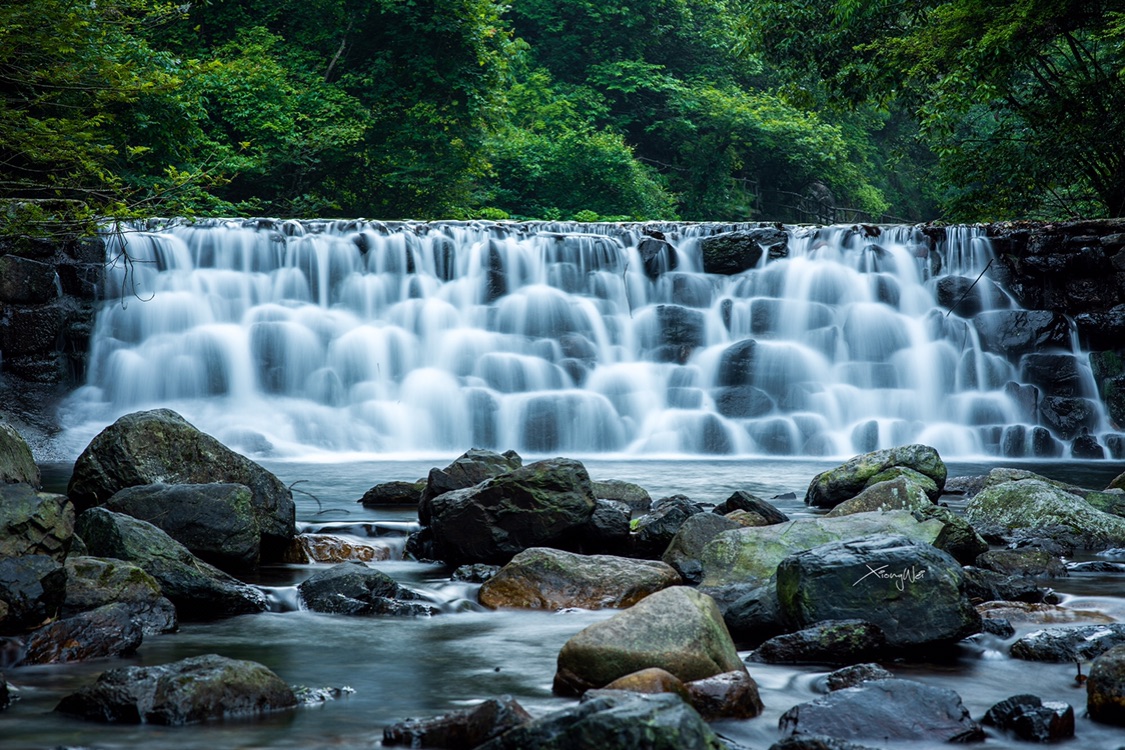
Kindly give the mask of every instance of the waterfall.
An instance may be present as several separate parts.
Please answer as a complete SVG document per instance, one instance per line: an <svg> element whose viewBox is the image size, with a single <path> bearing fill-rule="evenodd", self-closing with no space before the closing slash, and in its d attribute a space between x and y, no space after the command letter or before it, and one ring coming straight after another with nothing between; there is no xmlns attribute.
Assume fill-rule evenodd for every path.
<svg viewBox="0 0 1125 750"><path fill-rule="evenodd" d="M221 440L251 455L370 454L446 454L477 446L535 454L699 454L841 456L911 442L927 443L947 456L1065 454L1066 444L1027 413L1019 363L987 350L971 320L938 304L943 289L965 290L993 259L981 230L951 227L935 239L916 227L787 227L787 252L732 275L704 274L703 242L712 235L766 225L311 221L253 219L143 224L107 236L106 299L92 337L87 383L64 405L79 442L124 413L166 405ZM985 278L975 290L973 313L1015 304ZM1091 431L1105 430L1104 414Z"/></svg>

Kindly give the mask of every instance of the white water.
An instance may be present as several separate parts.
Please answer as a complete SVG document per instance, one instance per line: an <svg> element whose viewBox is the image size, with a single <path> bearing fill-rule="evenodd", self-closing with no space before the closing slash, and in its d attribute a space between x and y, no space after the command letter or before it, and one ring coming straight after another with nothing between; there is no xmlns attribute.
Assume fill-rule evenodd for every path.
<svg viewBox="0 0 1125 750"><path fill-rule="evenodd" d="M936 306L934 268L975 279L992 257L989 243L973 228L953 228L936 244L913 227L886 227L873 239L851 226L790 230L789 256L732 277L703 274L697 238L736 226L326 222L229 221L130 230L110 241L107 301L97 320L86 385L63 408L75 454L100 429L123 413L166 405L241 452L265 456L443 455L476 446L538 454L653 456L695 454L841 456L915 441L932 445L949 458L997 453L1005 432L1024 419L1004 384L1020 381L1016 366L981 349L973 324ZM662 231L675 248L676 266L644 261L636 247L646 229ZM1033 425L1026 424L1016 434L1030 446ZM1047 439L1056 456L1067 448Z"/></svg>

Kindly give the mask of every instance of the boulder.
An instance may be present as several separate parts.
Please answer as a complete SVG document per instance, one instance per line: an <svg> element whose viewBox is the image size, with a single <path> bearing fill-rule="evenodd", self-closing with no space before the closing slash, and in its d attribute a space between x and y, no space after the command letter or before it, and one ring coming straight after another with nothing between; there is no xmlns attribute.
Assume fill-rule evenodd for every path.
<svg viewBox="0 0 1125 750"><path fill-rule="evenodd" d="M117 657L132 654L141 646L143 635L141 625L133 618L133 610L128 604L112 603L52 622L30 633L26 639L26 651L23 664L44 664L78 662L96 658Z"/></svg>
<svg viewBox="0 0 1125 750"><path fill-rule="evenodd" d="M134 666L112 669L101 674L95 683L63 698L54 710L89 720L113 723L151 724L175 726L215 719L242 717L293 707L297 704L293 691L281 678L261 664L214 655L202 655L163 665L146 667Z"/></svg>
<svg viewBox="0 0 1125 750"><path fill-rule="evenodd" d="M687 583L699 583L702 578L702 564L700 560L704 546L721 532L744 527L743 525L724 516L711 513L698 513L687 518L673 537L663 554L661 559L675 570Z"/></svg>
<svg viewBox="0 0 1125 750"><path fill-rule="evenodd" d="M933 480L939 492L944 486L947 474L946 468L936 450L928 446L914 444L878 451L854 457L840 466L817 475L812 481L806 493L805 502L815 507L832 508L860 493L872 478L893 467L909 468Z"/></svg>
<svg viewBox="0 0 1125 750"><path fill-rule="evenodd" d="M754 648L766 640L780 634L785 630L777 600L775 579L771 577L764 584L754 583L738 583L715 587L705 587L698 589L714 599L733 639L740 648Z"/></svg>
<svg viewBox="0 0 1125 750"><path fill-rule="evenodd" d="M645 237L637 244L637 251L640 257L645 274L653 281L665 272L675 270L678 265L678 258L675 248L665 240L652 237Z"/></svg>
<svg viewBox="0 0 1125 750"><path fill-rule="evenodd" d="M597 499L613 500L625 503L633 512L646 512L651 506L652 501L648 491L638 485L621 480L612 479L601 481L592 481L593 493Z"/></svg>
<svg viewBox="0 0 1125 750"><path fill-rule="evenodd" d="M21 435L12 426L0 421L0 485L11 483L23 483L37 489L41 486L40 472L29 447Z"/></svg>
<svg viewBox="0 0 1125 750"><path fill-rule="evenodd" d="M471 750L511 729L530 721L532 717L518 702L509 696L504 696L498 699L490 698L473 707L426 719L407 719L384 728L382 745L387 746L403 745L412 748L425 747L447 748L451 750Z"/></svg>
<svg viewBox="0 0 1125 750"><path fill-rule="evenodd" d="M523 724L479 746L476 750L573 750L577 748L597 748L601 750L727 750L725 746L712 731L696 711L677 695L669 693L648 694L619 691L599 691L583 702Z"/></svg>
<svg viewBox="0 0 1125 750"><path fill-rule="evenodd" d="M922 486L903 477L880 482L868 486L856 496L837 505L828 512L827 517L837 517L862 512L893 510L899 509L914 510L934 505Z"/></svg>
<svg viewBox="0 0 1125 750"><path fill-rule="evenodd" d="M45 555L59 561L64 559L70 548L73 536L75 519L74 507L65 496L36 491L32 485L24 483L0 484L0 558L16 557L26 555Z"/></svg>
<svg viewBox="0 0 1125 750"><path fill-rule="evenodd" d="M667 549L673 538L688 518L704 511L684 495L675 495L655 501L649 512L637 519L634 524L633 554L638 557L653 559L659 559Z"/></svg>
<svg viewBox="0 0 1125 750"><path fill-rule="evenodd" d="M91 508L79 517L76 529L92 556L114 558L136 564L158 582L164 595L176 605L179 618L195 620L265 611L269 606L261 591L236 579L194 556L187 549L150 523L101 508Z"/></svg>
<svg viewBox="0 0 1125 750"><path fill-rule="evenodd" d="M1096 430L1100 417L1101 407L1093 400L1079 397L1047 396L1040 401L1039 416L1040 422L1050 428L1056 435L1064 440L1071 440L1088 432Z"/></svg>
<svg viewBox="0 0 1125 750"><path fill-rule="evenodd" d="M855 687L834 691L812 701L794 707L782 715L778 725L784 735L825 735L845 740L870 739L883 742L900 741L963 742L983 740L985 735L954 691L909 680L886 679L865 682Z"/></svg>
<svg viewBox="0 0 1125 750"><path fill-rule="evenodd" d="M745 419L763 416L774 410L775 406L774 401L766 391L751 385L736 385L716 388L711 391L711 397L715 404L716 411L724 417L735 419Z"/></svg>
<svg viewBox="0 0 1125 750"><path fill-rule="evenodd" d="M1107 485L1106 490L1125 490L1125 472L1122 472Z"/></svg>
<svg viewBox="0 0 1125 750"><path fill-rule="evenodd" d="M1059 558L1041 549L1023 548L1019 549L991 550L983 553L977 557L975 563L978 567L995 572L1008 577L1066 577L1068 573L1065 563Z"/></svg>
<svg viewBox="0 0 1125 750"><path fill-rule="evenodd" d="M1077 356L1070 354L1046 353L1028 353L1020 360L1021 381L1039 388L1042 393L1052 396L1063 396L1078 397L1090 395L1087 391L1086 383L1089 377L1087 366L1080 364Z"/></svg>
<svg viewBox="0 0 1125 750"><path fill-rule="evenodd" d="M362 497L357 501L366 507L407 506L417 507L427 482L420 480L415 482L399 481L393 481L379 484L366 491Z"/></svg>
<svg viewBox="0 0 1125 750"><path fill-rule="evenodd" d="M765 523L760 525L770 525L778 523L783 523L791 519L770 503L748 492L738 490L712 510L715 514L725 515L736 510L741 510L758 514L764 519Z"/></svg>
<svg viewBox="0 0 1125 750"><path fill-rule="evenodd" d="M102 507L114 512L121 513L153 524L202 559L228 572L248 569L257 565L260 555L261 536L250 490L245 485L229 483L191 484L168 484L156 483L125 488L112 495Z"/></svg>
<svg viewBox="0 0 1125 750"><path fill-rule="evenodd" d="M762 227L753 229L732 231L706 237L699 240L704 272L711 274L733 275L757 267L765 254L771 260L788 256L788 234L782 229L774 227Z"/></svg>
<svg viewBox="0 0 1125 750"><path fill-rule="evenodd" d="M734 583L762 583L774 574L780 562L788 555L833 541L851 539L878 533L900 534L928 544L933 543L946 527L939 519L919 521L909 511L894 511L859 513L836 518L800 518L784 523L761 527L748 527L721 533L704 547L702 558L703 586L716 587Z"/></svg>
<svg viewBox="0 0 1125 750"><path fill-rule="evenodd" d="M726 719L746 719L753 718L761 714L764 708L756 682L745 670L735 670L710 677L692 681L686 683L689 701L705 720L710 721Z"/></svg>
<svg viewBox="0 0 1125 750"><path fill-rule="evenodd" d="M712 598L686 587L676 586L655 593L608 619L591 625L567 641L559 653L554 688L558 694L572 695L603 686L624 675L651 667L663 668L685 682L745 669Z"/></svg>
<svg viewBox="0 0 1125 750"><path fill-rule="evenodd" d="M1125 645L1125 623L1113 623L1097 625L1081 625L1065 627L1053 627L1035 631L1023 636L1012 644L1010 651L1012 657L1024 660L1057 663L1071 663L1091 660L1115 647Z"/></svg>
<svg viewBox="0 0 1125 750"><path fill-rule="evenodd" d="M17 634L37 626L57 614L65 598L66 574L65 568L56 560L44 555L29 555L24 557L0 559L0 635Z"/></svg>
<svg viewBox="0 0 1125 750"><path fill-rule="evenodd" d="M856 686L868 681L894 678L892 673L876 663L862 663L842 668L834 671L826 676L826 686L829 691L833 691Z"/></svg>
<svg viewBox="0 0 1125 750"><path fill-rule="evenodd" d="M754 659L768 663L807 663L850 664L876 657L887 650L887 641L885 635L879 627L865 620L852 619L848 620L827 620L795 632L776 636L762 643L754 652Z"/></svg>
<svg viewBox="0 0 1125 750"><path fill-rule="evenodd" d="M568 535L590 520L596 505L588 475L582 463L571 459L557 458L538 462L486 480L473 487L448 492L431 499L431 524L435 554L450 565L479 562L504 564L516 554L531 547L565 545Z"/></svg>
<svg viewBox="0 0 1125 750"><path fill-rule="evenodd" d="M970 500L965 509L966 518L973 524L996 524L1008 529L1035 529L1053 525L1061 525L1069 529L1075 540L1086 548L1097 549L1125 546L1125 519L1095 509L1080 497L1046 482L1034 479L1004 482L987 487Z"/></svg>
<svg viewBox="0 0 1125 750"><path fill-rule="evenodd" d="M1097 657L1091 666L1087 682L1087 709L1091 719L1103 723L1125 726L1125 645L1118 645Z"/></svg>
<svg viewBox="0 0 1125 750"><path fill-rule="evenodd" d="M132 619L140 626L143 636L174 631L177 627L177 617L174 604L162 595L162 590L156 579L137 566L121 560L71 555L65 562L67 576L65 594L61 612L65 616L86 612L113 603L119 603L128 608Z"/></svg>
<svg viewBox="0 0 1125 750"><path fill-rule="evenodd" d="M898 535L876 535L844 541L831 542L789 556L780 563L777 572L778 600L783 618L800 629L828 620L853 619L866 620L882 630L891 649L904 649L952 643L980 631L980 617L965 594L961 566L950 555L927 544Z"/></svg>
<svg viewBox="0 0 1125 750"><path fill-rule="evenodd" d="M479 592L480 603L491 608L509 607L539 609L559 609L569 607L593 609L630 607L652 593L681 583L680 577L673 568L665 563L604 555L585 556L547 548L531 548L518 554L494 576L484 583Z"/></svg>
<svg viewBox="0 0 1125 750"><path fill-rule="evenodd" d="M464 453L443 469L431 468L419 500L419 519L425 526L430 524L430 504L433 498L450 491L470 488L486 480L521 468L523 464L520 456L514 450L499 454L489 450L475 448Z"/></svg>
<svg viewBox="0 0 1125 750"><path fill-rule="evenodd" d="M1063 314L1046 310L996 310L982 312L973 317L973 325L977 330L981 346L986 351L1002 355L1014 362L1023 354L1052 350L1069 351L1071 340L1070 323Z"/></svg>
<svg viewBox="0 0 1125 750"><path fill-rule="evenodd" d="M626 555L631 552L630 509L625 503L618 501L597 499L594 512L586 523L575 532L575 539L573 543L577 551L587 554L611 554Z"/></svg>
<svg viewBox="0 0 1125 750"><path fill-rule="evenodd" d="M992 706L985 714L981 721L982 724L1013 732L1020 739L1032 742L1057 742L1074 736L1075 720L1073 708L1068 704L1060 702L1052 702L1044 703L1038 696L1025 694L1010 697Z"/></svg>
<svg viewBox="0 0 1125 750"><path fill-rule="evenodd" d="M172 410L159 409L126 415L102 431L78 457L68 489L68 495L80 511L102 504L125 487L158 483L172 484L237 483L249 488L261 538L263 563L279 559L290 538L295 535L295 507L290 490L274 475L257 464L230 450L214 438L199 431Z"/></svg>
<svg viewBox="0 0 1125 750"><path fill-rule="evenodd" d="M298 586L298 591L305 606L310 610L323 613L353 615L418 615L427 616L438 614L440 610L424 600L417 594L399 584L386 574L360 563L346 562L316 573Z"/></svg>
<svg viewBox="0 0 1125 750"><path fill-rule="evenodd" d="M307 533L294 537L283 558L283 562L294 564L354 562L372 562L389 560L392 556L391 546L383 542L362 543L329 534Z"/></svg>
<svg viewBox="0 0 1125 750"><path fill-rule="evenodd" d="M660 362L686 363L696 349L706 343L706 320L703 311L673 304L661 304L650 308L653 320L641 327L641 343L647 358Z"/></svg>

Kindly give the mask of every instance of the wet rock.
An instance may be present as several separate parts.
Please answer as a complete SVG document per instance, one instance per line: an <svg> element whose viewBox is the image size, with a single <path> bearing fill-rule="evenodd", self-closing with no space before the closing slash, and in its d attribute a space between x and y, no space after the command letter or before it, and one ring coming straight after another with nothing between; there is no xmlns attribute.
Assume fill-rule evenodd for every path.
<svg viewBox="0 0 1125 750"><path fill-rule="evenodd" d="M757 514L764 519L765 523L760 525L768 525L787 522L791 519L769 502L742 490L738 490L712 510L715 514L725 515L736 510L741 510Z"/></svg>
<svg viewBox="0 0 1125 750"><path fill-rule="evenodd" d="M1122 472L1110 482L1106 489L1109 490L1114 490L1116 489L1125 490L1125 472Z"/></svg>
<svg viewBox="0 0 1125 750"><path fill-rule="evenodd" d="M383 746L403 745L412 748L447 748L453 750L471 750L511 729L530 721L533 717L511 696L503 696L499 699L490 698L473 707L426 719L408 719L385 728L383 734Z"/></svg>
<svg viewBox="0 0 1125 750"><path fill-rule="evenodd" d="M1011 731L1020 739L1032 742L1057 742L1074 736L1074 711L1070 705L1060 702L1052 702L1044 703L1038 696L1026 694L1011 697L992 706L985 714L981 721L985 725L994 726L1003 730Z"/></svg>
<svg viewBox="0 0 1125 750"><path fill-rule="evenodd" d="M113 723L151 724L175 726L215 719L243 717L296 706L296 698L291 688L275 674L261 664L214 655L203 655L160 666L116 668L103 673L93 685L63 698L55 710L89 720Z"/></svg>
<svg viewBox="0 0 1125 750"><path fill-rule="evenodd" d="M1093 507L1103 512L1109 513L1116 516L1125 518L1125 491L1116 489L1103 492L1091 491L1087 492L1084 499Z"/></svg>
<svg viewBox="0 0 1125 750"><path fill-rule="evenodd" d="M907 511L861 513L835 518L800 518L784 523L761 527L749 527L721 533L705 546L702 555L703 585L713 587L734 583L762 583L775 573L779 563L788 555L828 542L882 533L901 534L928 544L936 540L945 526L940 520L932 519L920 521Z"/></svg>
<svg viewBox="0 0 1125 750"><path fill-rule="evenodd" d="M882 630L890 648L913 648L951 643L978 632L980 628L980 618L965 594L961 566L951 556L929 545L902 536L877 535L821 545L786 557L777 569L778 599L783 618L801 629L826 620L859 619L870 622Z"/></svg>
<svg viewBox="0 0 1125 750"><path fill-rule="evenodd" d="M659 693L675 693L685 700L690 701L688 690L682 681L664 669L653 667L625 675L609 683L604 689L654 694Z"/></svg>
<svg viewBox="0 0 1125 750"><path fill-rule="evenodd" d="M295 532L295 507L290 490L275 476L257 464L230 450L214 438L199 431L172 410L160 409L126 415L102 431L78 457L67 493L80 512L105 502L117 492L128 487L158 483L173 484L237 483L249 488L261 538L262 562L277 561Z"/></svg>
<svg viewBox="0 0 1125 750"><path fill-rule="evenodd" d="M655 319L653 323L640 329L647 334L642 335L641 344L653 361L686 363L696 349L705 343L706 320L702 311L677 305L664 304L653 307L651 313Z"/></svg>
<svg viewBox="0 0 1125 750"><path fill-rule="evenodd" d="M1079 397L1088 395L1084 384L1087 378L1086 370L1074 355L1068 354L1040 353L1029 353L1021 359L1021 381L1039 388L1041 392L1055 396Z"/></svg>
<svg viewBox="0 0 1125 750"><path fill-rule="evenodd" d="M36 491L29 483L0 483L0 558L16 557L26 555L45 555L59 561L64 559L70 548L74 532L75 514L73 505L64 496Z"/></svg>
<svg viewBox="0 0 1125 750"><path fill-rule="evenodd" d="M646 512L652 505L651 497L647 490L635 484L621 480L611 479L612 480L596 481L592 482L593 491L596 498L601 499L618 501L626 504L634 512Z"/></svg>
<svg viewBox="0 0 1125 750"><path fill-rule="evenodd" d="M766 391L751 385L738 385L717 388L712 391L711 395L718 413L725 417L736 419L743 419L763 416L771 412L775 407L774 401Z"/></svg>
<svg viewBox="0 0 1125 750"><path fill-rule="evenodd" d="M964 565L972 564L981 553L987 552L990 546L965 518L955 513L948 508L931 504L914 508L913 515L920 520L938 519L944 526L932 544L939 549L947 552Z"/></svg>
<svg viewBox="0 0 1125 750"><path fill-rule="evenodd" d="M630 520L631 514L628 506L622 502L598 499L592 516L576 533L578 551L588 554L606 554L627 555L631 551Z"/></svg>
<svg viewBox="0 0 1125 750"><path fill-rule="evenodd" d="M757 685L751 676L744 670L737 670L689 682L685 685L688 691L689 701L705 720L710 721L726 719L749 719L760 715L764 708Z"/></svg>
<svg viewBox="0 0 1125 750"><path fill-rule="evenodd" d="M429 473L419 501L419 519L425 525L430 525L431 502L434 498L446 492L472 487L486 480L521 468L523 464L520 456L514 450L499 454L489 450L475 448L464 453L443 469L434 468Z"/></svg>
<svg viewBox="0 0 1125 750"><path fill-rule="evenodd" d="M1048 427L1063 440L1071 440L1084 433L1096 429L1100 416L1100 408L1095 402L1087 398L1054 396L1047 396L1041 400L1039 413L1041 423Z"/></svg>
<svg viewBox="0 0 1125 750"><path fill-rule="evenodd" d="M1064 577L1068 575L1065 564L1057 557L1041 549L1020 549L992 550L979 555L976 561L976 565L986 570L990 570L1005 576L1032 577Z"/></svg>
<svg viewBox="0 0 1125 750"><path fill-rule="evenodd" d="M1125 644L1125 624L1111 623L1100 625L1085 625L1066 627L1054 627L1032 632L1018 639L1011 645L1011 657L1024 660L1059 663L1070 663L1090 660L1117 646Z"/></svg>
<svg viewBox="0 0 1125 750"><path fill-rule="evenodd" d="M584 525L592 516L596 505L588 475L582 463L570 459L558 458L538 462L486 480L470 488L448 492L433 498L431 506L434 549L439 559L454 564L481 562L503 564L525 549L540 546L565 546L567 535Z"/></svg>
<svg viewBox="0 0 1125 750"><path fill-rule="evenodd" d="M745 669L712 598L686 587L677 586L653 594L607 620L593 624L570 639L560 651L554 683L555 692L566 695L580 694L589 689L599 688L626 674L650 667L661 667L685 682Z"/></svg>
<svg viewBox="0 0 1125 750"><path fill-rule="evenodd" d="M1097 350L1112 350L1120 347L1125 338L1125 303L1114 306L1108 309L1081 313L1075 317L1075 324L1084 347Z"/></svg>
<svg viewBox="0 0 1125 750"><path fill-rule="evenodd" d="M5 681L3 673L0 671L0 711L1 711L9 707L12 701L11 694L8 683Z"/></svg>
<svg viewBox="0 0 1125 750"><path fill-rule="evenodd" d="M976 606L983 618L1002 619L1012 622L1026 622L1043 624L1081 622L1113 622L1112 618L1100 612L1087 610L1075 610L1054 604L1039 602L1003 601L988 601Z"/></svg>
<svg viewBox="0 0 1125 750"><path fill-rule="evenodd" d="M177 616L173 603L163 596L159 582L139 567L121 560L71 555L65 562L67 576L64 602L60 611L65 616L92 610L114 603L119 603L128 608L131 617L140 627L144 636L174 631L177 626Z"/></svg>
<svg viewBox="0 0 1125 750"><path fill-rule="evenodd" d="M477 750L572 750L576 748L598 748L602 750L725 750L725 745L720 741L695 710L677 695L669 693L647 694L618 691L598 691L581 703L521 725L480 746Z"/></svg>
<svg viewBox="0 0 1125 750"><path fill-rule="evenodd" d="M452 574L452 580L470 583L477 583L481 584L487 581L496 575L502 566L479 564L459 566Z"/></svg>
<svg viewBox="0 0 1125 750"><path fill-rule="evenodd" d="M978 333L982 348L988 352L999 354L1015 362L1021 355L1054 349L1066 351L1070 349L1070 325L1065 316L1059 313L1045 310L994 310L980 313L974 317L973 324Z"/></svg>
<svg viewBox="0 0 1125 750"><path fill-rule="evenodd" d="M856 687L834 691L813 701L795 706L782 715L778 725L784 735L824 735L846 740L867 738L884 742L894 741L965 742L985 739L980 725L973 721L958 695L950 690L902 679L887 679L865 682Z"/></svg>
<svg viewBox="0 0 1125 750"><path fill-rule="evenodd" d="M1074 438L1071 444L1071 457L1075 459L1086 460L1100 460L1106 458L1105 450L1098 442L1094 436L1086 434L1081 434Z"/></svg>
<svg viewBox="0 0 1125 750"><path fill-rule="evenodd" d="M438 608L424 601L412 591L400 585L384 573L357 562L345 562L314 574L298 586L298 591L306 607L317 612L358 616L373 615L414 615L428 616L440 613Z"/></svg>
<svg viewBox="0 0 1125 750"><path fill-rule="evenodd" d="M893 467L903 467L911 469L933 480L939 491L944 487L947 470L936 450L928 446L915 444L873 452L854 457L840 466L817 475L812 481L806 493L805 502L815 507L832 508L860 493L871 478Z"/></svg>
<svg viewBox="0 0 1125 750"><path fill-rule="evenodd" d="M230 483L188 484L163 484L157 483L124 488L111 496L101 507L149 522L189 549L196 556L228 572L253 568L259 561L261 536L250 490L245 485Z"/></svg>
<svg viewBox="0 0 1125 750"><path fill-rule="evenodd" d="M79 517L76 529L85 542L91 555L118 559L136 564L158 582L164 595L176 605L179 619L204 619L265 611L269 607L265 597L259 590L236 579L194 556L187 549L152 524L101 508L91 508Z"/></svg>
<svg viewBox="0 0 1125 750"><path fill-rule="evenodd" d="M1004 482L985 488L966 505L965 515L972 524L998 524L1008 529L1037 529L1052 525L1060 525L1069 528L1076 541L1080 540L1084 547L1098 549L1125 545L1125 519L1096 510L1081 498L1048 483L1034 479Z"/></svg>
<svg viewBox="0 0 1125 750"><path fill-rule="evenodd" d="M329 534L300 534L292 540L283 558L283 562L294 564L356 562L372 562L390 560L393 551L388 545L380 543L360 543Z"/></svg>
<svg viewBox="0 0 1125 750"><path fill-rule="evenodd" d="M973 601L989 602L994 601L1017 601L1034 603L1043 601L1044 591L1032 580L1016 576L1007 576L991 571L970 566L963 568L966 595Z"/></svg>
<svg viewBox="0 0 1125 750"><path fill-rule="evenodd" d="M824 735L795 735L783 739L770 746L769 750L875 750L871 747Z"/></svg>
<svg viewBox="0 0 1125 750"><path fill-rule="evenodd" d="M850 664L874 657L887 650L886 637L880 628L872 623L856 619L844 620L827 620L795 632L776 636L763 643L754 652L754 659L768 663L809 663Z"/></svg>
<svg viewBox="0 0 1125 750"><path fill-rule="evenodd" d="M700 591L712 597L716 603L732 638L740 648L754 648L771 638L785 631L777 600L775 579L771 578L764 584L729 584L719 587L700 588Z"/></svg>
<svg viewBox="0 0 1125 750"><path fill-rule="evenodd" d="M1087 709L1092 720L1104 723L1125 726L1125 645L1118 645L1097 657L1091 666L1087 682Z"/></svg>
<svg viewBox="0 0 1125 750"><path fill-rule="evenodd" d="M1016 632L1009 620L1002 618L985 616L982 612L982 633L996 636L1002 639L1006 639L1014 637Z"/></svg>
<svg viewBox="0 0 1125 750"><path fill-rule="evenodd" d="M57 561L45 555L29 555L24 557L0 559L0 635L17 634L34 627L56 615L65 598L66 574L64 567Z"/></svg>
<svg viewBox="0 0 1125 750"><path fill-rule="evenodd" d="M703 513L702 509L685 496L675 495L656 501L649 512L637 519L634 525L633 554L638 557L658 560L663 554L680 528L691 516Z"/></svg>
<svg viewBox="0 0 1125 750"><path fill-rule="evenodd" d="M31 632L26 639L26 651L23 665L78 662L96 658L117 657L134 653L142 643L143 635L141 625L134 619L132 607L122 603L113 603L52 622Z"/></svg>
<svg viewBox="0 0 1125 750"><path fill-rule="evenodd" d="M592 609L629 607L654 592L681 583L680 577L672 567L664 563L605 555L586 556L547 548L532 548L518 554L494 576L483 584L479 593L480 603L491 608L511 607L539 609L559 609L569 607Z"/></svg>
<svg viewBox="0 0 1125 750"><path fill-rule="evenodd" d="M869 486L854 497L837 505L828 513L826 517L836 517L861 512L880 511L901 509L913 510L933 505L924 488L920 485L901 477L896 479L880 482Z"/></svg>
<svg viewBox="0 0 1125 750"><path fill-rule="evenodd" d="M723 516L712 513L697 513L687 518L669 543L661 559L677 571L686 583L698 583L702 578L702 564L700 560L704 546L721 532L741 528L742 524Z"/></svg>
<svg viewBox="0 0 1125 750"><path fill-rule="evenodd" d="M415 482L395 481L378 484L366 491L358 502L367 507L406 506L418 506L427 482L420 480Z"/></svg>
<svg viewBox="0 0 1125 750"><path fill-rule="evenodd" d="M758 266L764 254L771 260L788 256L788 235L784 230L773 227L764 227L755 229L732 231L706 237L699 240L704 272L711 274L734 275Z"/></svg>
<svg viewBox="0 0 1125 750"><path fill-rule="evenodd" d="M4 422L0 422L0 485L11 483L23 483L37 489L41 486L39 469L25 440L14 428Z"/></svg>
<svg viewBox="0 0 1125 750"><path fill-rule="evenodd" d="M894 678L892 674L877 663L862 663L842 668L827 675L826 684L828 690L833 691L856 686L868 681Z"/></svg>
<svg viewBox="0 0 1125 750"><path fill-rule="evenodd" d="M646 276L654 280L667 271L675 270L678 265L678 258L675 248L667 241L650 237L646 237L639 242L637 248Z"/></svg>
<svg viewBox="0 0 1125 750"><path fill-rule="evenodd" d="M996 287L995 283L986 278L979 279L962 276L948 275L939 278L936 283L935 294L939 305L964 318L971 318L987 308L1008 308L1011 304L1007 297Z"/></svg>

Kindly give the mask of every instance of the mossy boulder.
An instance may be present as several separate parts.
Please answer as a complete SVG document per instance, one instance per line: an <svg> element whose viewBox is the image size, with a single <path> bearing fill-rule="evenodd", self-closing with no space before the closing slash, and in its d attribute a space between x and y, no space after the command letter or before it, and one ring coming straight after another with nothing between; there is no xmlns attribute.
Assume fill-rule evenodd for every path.
<svg viewBox="0 0 1125 750"><path fill-rule="evenodd" d="M176 630L177 616L173 603L165 597L157 580L137 565L116 559L72 555L64 562L67 575L65 595L61 613L66 616L95 609L116 602L128 607L133 620L139 624L145 636Z"/></svg>
<svg viewBox="0 0 1125 750"><path fill-rule="evenodd" d="M862 512L893 510L914 510L934 505L924 487L918 483L901 476L896 478L870 484L856 496L837 505L828 513L826 517L836 517Z"/></svg>
<svg viewBox="0 0 1125 750"><path fill-rule="evenodd" d="M1114 647L1096 658L1090 668L1087 684L1087 709L1092 720L1125 727L1125 645Z"/></svg>
<svg viewBox="0 0 1125 750"><path fill-rule="evenodd" d="M943 489L947 475L947 469L936 450L929 446L914 444L869 453L857 456L837 467L818 474L811 482L806 494L805 503L815 507L832 508L860 493L872 479L895 467L906 468L931 479L939 492ZM887 479L895 477L886 474Z"/></svg>
<svg viewBox="0 0 1125 750"><path fill-rule="evenodd" d="M674 568L687 583L698 583L702 577L701 555L706 544L720 533L744 527L741 523L721 515L710 513L699 513L689 517L677 531L661 557L663 561Z"/></svg>
<svg viewBox="0 0 1125 750"><path fill-rule="evenodd" d="M1016 481L1008 481L987 486L966 505L965 515L974 525L994 524L1010 530L1039 528L1058 525L1069 529L1076 544L1089 549L1100 549L1125 546L1125 519L1096 509L1079 496L1066 491L1053 484L1035 478Z"/></svg>
<svg viewBox="0 0 1125 750"><path fill-rule="evenodd" d="M14 557L26 555L46 555L60 561L64 559L70 548L74 534L75 514L74 507L65 496L37 491L33 486L25 483L5 484L0 482L0 558Z"/></svg>
<svg viewBox="0 0 1125 750"><path fill-rule="evenodd" d="M25 440L13 427L6 423L0 421L0 484L13 483L25 483L37 489L41 486L40 472L29 447Z"/></svg>

